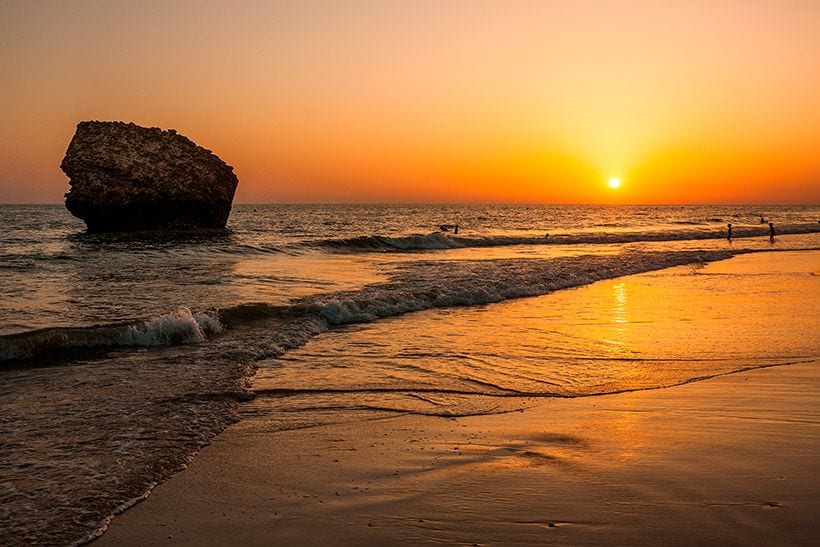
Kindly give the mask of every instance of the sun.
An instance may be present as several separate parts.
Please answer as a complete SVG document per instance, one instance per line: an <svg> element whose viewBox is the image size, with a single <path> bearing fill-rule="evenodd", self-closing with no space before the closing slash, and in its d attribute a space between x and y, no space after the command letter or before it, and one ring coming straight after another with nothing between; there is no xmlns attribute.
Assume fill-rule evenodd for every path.
<svg viewBox="0 0 820 547"><path fill-rule="evenodd" d="M620 187L621 185L621 181L617 178L611 178L608 182L608 186L612 189L616 189Z"/></svg>

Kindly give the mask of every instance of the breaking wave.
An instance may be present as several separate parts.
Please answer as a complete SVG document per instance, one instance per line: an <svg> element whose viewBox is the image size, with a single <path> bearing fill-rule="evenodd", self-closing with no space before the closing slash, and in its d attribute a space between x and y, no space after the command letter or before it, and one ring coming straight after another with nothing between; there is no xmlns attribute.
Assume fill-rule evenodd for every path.
<svg viewBox="0 0 820 547"><path fill-rule="evenodd" d="M173 312L141 321L82 327L64 327L48 328L0 337L0 362L17 361L46 356L58 356L64 352L84 348L136 346L151 347L203 342L209 337L222 331L222 326L216 313L212 311L192 312L189 308L181 307Z"/></svg>
<svg viewBox="0 0 820 547"><path fill-rule="evenodd" d="M331 250L352 252L361 251L400 251L423 250L438 250L465 247L470 240L466 238L451 236L441 232L435 232L430 234L415 234L407 236L392 237L377 235L348 238L322 240L305 244L309 247L317 247Z"/></svg>
<svg viewBox="0 0 820 547"><path fill-rule="evenodd" d="M277 355L304 343L315 334L335 325L370 321L424 309L485 304L516 298L542 295L557 290L588 284L600 280L692 263L726 259L734 254L727 251L680 251L676 252L632 252L619 255L590 255L552 259L506 259L463 261L416 261L402 264L387 282L377 283L356 290L311 296L277 306L264 303L245 303L224 309L193 312L185 307L145 320L85 327L43 329L0 337L0 364L14 362L22 363L39 358L62 358L74 353L95 348L130 347L149 347L201 343L227 330L241 332L242 328L269 323L272 331L263 340L251 337L242 343L241 356L250 360Z"/></svg>
<svg viewBox="0 0 820 547"><path fill-rule="evenodd" d="M546 234L542 236L504 236L500 235L474 236L457 235L447 232L437 232L394 237L377 235L321 240L300 244L301 247L316 248L338 252L390 252L440 250L474 247L488 247L522 245L620 244L622 243L722 239L726 237L725 226L659 231L601 232L573 234ZM776 227L779 235L795 234L820 233L820 224L793 224ZM768 226L733 226L733 238L744 238L768 236ZM675 224L690 225L701 224L697 222L682 221Z"/></svg>

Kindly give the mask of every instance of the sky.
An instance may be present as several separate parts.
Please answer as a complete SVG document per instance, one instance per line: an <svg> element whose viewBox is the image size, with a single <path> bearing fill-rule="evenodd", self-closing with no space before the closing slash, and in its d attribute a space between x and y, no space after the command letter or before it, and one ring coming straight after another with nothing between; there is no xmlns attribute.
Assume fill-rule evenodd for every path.
<svg viewBox="0 0 820 547"><path fill-rule="evenodd" d="M69 182L58 167L79 120L119 120L177 130L233 165L240 181L235 201L247 203L709 203L820 204L820 0L723 0L363 1L76 1L0 0L0 203L61 203ZM623 183L616 191L606 184L612 177Z"/></svg>

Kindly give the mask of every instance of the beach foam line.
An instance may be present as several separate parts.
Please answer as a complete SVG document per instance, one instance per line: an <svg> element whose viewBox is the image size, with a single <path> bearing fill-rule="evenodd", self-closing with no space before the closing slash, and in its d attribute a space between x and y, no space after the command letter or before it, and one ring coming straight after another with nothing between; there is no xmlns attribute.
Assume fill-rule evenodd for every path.
<svg viewBox="0 0 820 547"><path fill-rule="evenodd" d="M296 302L294 306L304 308L305 313L314 314L332 325L372 321L377 319L426 309L487 304L514 298L538 296L558 290L589 284L596 281L686 264L726 259L735 254L729 251L677 251L673 252L630 252L617 255L589 255L548 259L509 259L448 261L444 260L408 262L398 265L388 282L366 286L359 290L319 295Z"/></svg>
<svg viewBox="0 0 820 547"><path fill-rule="evenodd" d="M403 236L392 236L374 235L335 239L327 239L297 244L293 247L317 248L337 252L400 252L525 245L617 244L629 243L719 239L726 239L726 227L722 225L718 228L712 227L662 231L612 232L603 232L572 234L551 234L547 237L495 236L464 236L441 232ZM733 226L733 239L769 236L768 226L760 225L744 226ZM777 226L777 235L820 233L820 223Z"/></svg>
<svg viewBox="0 0 820 547"><path fill-rule="evenodd" d="M108 347L129 346L151 347L203 342L209 337L222 332L222 326L216 313L211 311L193 313L189 308L182 307L170 313L160 315L150 319L85 327L53 327L0 337L0 363L46 356L56 356L68 350Z"/></svg>
<svg viewBox="0 0 820 547"><path fill-rule="evenodd" d="M679 251L675 252L629 252L617 255L589 255L548 259L511 259L407 262L398 266L388 281L365 286L361 289L306 297L285 305L276 306L264 303L245 303L219 310L193 312L186 307L145 320L86 327L58 327L0 336L0 364L15 362L22 363L39 358L64 358L68 354L96 348L129 347L154 347L204 342L227 329L235 330L261 323L275 321L270 327L275 331L261 340L248 339L236 358L255 360L279 355L306 342L310 337L333 326L374 321L378 319L426 309L487 304L514 298L537 296L606 279L686 264L726 259L736 254L729 251Z"/></svg>

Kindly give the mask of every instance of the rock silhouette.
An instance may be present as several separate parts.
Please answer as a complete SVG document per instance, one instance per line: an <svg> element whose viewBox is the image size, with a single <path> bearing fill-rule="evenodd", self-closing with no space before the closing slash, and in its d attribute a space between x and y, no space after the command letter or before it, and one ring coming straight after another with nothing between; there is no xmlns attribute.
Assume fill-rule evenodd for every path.
<svg viewBox="0 0 820 547"><path fill-rule="evenodd" d="M89 231L124 231L131 230L225 228L238 182L233 169L210 151L199 146L175 131L141 127L133 123L85 121L79 123L60 167L70 178L70 190L65 196L65 207L75 216L85 221Z"/></svg>

